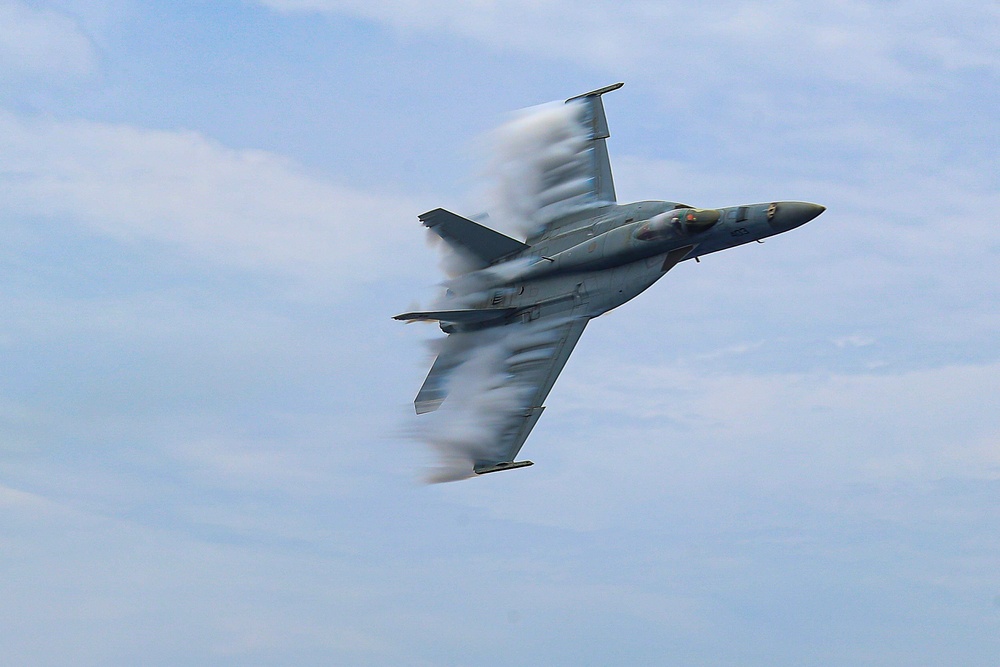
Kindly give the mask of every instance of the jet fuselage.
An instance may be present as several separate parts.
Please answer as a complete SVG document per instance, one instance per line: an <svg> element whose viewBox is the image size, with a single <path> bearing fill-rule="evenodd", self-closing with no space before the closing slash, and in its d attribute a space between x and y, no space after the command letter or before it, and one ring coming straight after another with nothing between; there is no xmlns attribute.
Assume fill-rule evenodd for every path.
<svg viewBox="0 0 1000 667"><path fill-rule="evenodd" d="M653 284L678 262L759 240L797 227L816 217L826 209L822 206L804 202L773 202L714 209L698 209L675 202L644 201L587 210L579 219L565 222L554 228L554 233L529 240L531 248L496 265L523 265L506 280L499 280L487 291L483 303L465 305L486 309L517 309L515 316L530 321L534 311L565 312L574 316L596 317L632 299ZM456 325L445 325L447 330L456 330Z"/></svg>

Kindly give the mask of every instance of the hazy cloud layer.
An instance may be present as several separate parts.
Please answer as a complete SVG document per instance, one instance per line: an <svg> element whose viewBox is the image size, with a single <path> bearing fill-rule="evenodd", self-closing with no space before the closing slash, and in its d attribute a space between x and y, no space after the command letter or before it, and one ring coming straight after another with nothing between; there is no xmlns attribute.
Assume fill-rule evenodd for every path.
<svg viewBox="0 0 1000 667"><path fill-rule="evenodd" d="M7 79L13 76L25 75L42 76L78 76L91 73L96 65L97 56L92 42L71 17L50 9L41 9L17 0L3 0L0 4L0 78Z"/></svg>
<svg viewBox="0 0 1000 667"><path fill-rule="evenodd" d="M974 2L770 4L357 2L155 3L0 2L0 107L0 568L0 663L37 665L470 664L957 665L994 667L1000 651L1000 468L998 220L997 11ZM463 147L513 107L556 99L621 79L628 86L606 98L619 199L671 198L707 206L791 198L826 204L822 217L786 235L681 264L638 299L590 324L523 452L536 466L442 486L417 483L430 456L400 422L428 368L420 343L436 330L391 321L439 278L415 215L462 200Z"/></svg>
<svg viewBox="0 0 1000 667"><path fill-rule="evenodd" d="M521 0L494 2L463 2L451 0L401 0L374 4L349 0L260 0L261 4L284 12L305 11L345 14L385 23L402 31L441 31L483 42L497 49L512 49L586 63L613 72L643 69L674 73L673 83L697 83L699 87L739 80L748 71L770 79L808 71L812 77L876 88L890 86L898 91L909 90L930 73L980 67L996 73L1000 68L1000 18L992 7L976 2L952 3L938 2L904 3L824 2L807 6L793 2L760 4L740 1L721 2L704 7L675 2L532 2Z"/></svg>
<svg viewBox="0 0 1000 667"><path fill-rule="evenodd" d="M375 254L407 247L398 240L399 230L411 230L410 243L420 238L410 221L413 209L401 201L336 186L306 173L289 159L262 151L230 149L195 132L155 130L82 121L55 121L43 118L25 119L7 113L0 116L1 209L9 216L72 220L99 234L127 242L152 242L222 264L310 275L332 281L368 279L394 269L392 263L379 259Z"/></svg>

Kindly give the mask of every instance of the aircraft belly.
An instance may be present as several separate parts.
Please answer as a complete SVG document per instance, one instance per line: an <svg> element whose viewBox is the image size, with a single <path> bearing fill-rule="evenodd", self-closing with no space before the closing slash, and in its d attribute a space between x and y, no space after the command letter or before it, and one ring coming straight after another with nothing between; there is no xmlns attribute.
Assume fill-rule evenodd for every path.
<svg viewBox="0 0 1000 667"><path fill-rule="evenodd" d="M614 309L630 300L647 289L664 275L662 267L665 255L660 255L603 271L593 273L592 281L600 287L592 292L592 296L589 306L589 317L595 317Z"/></svg>
<svg viewBox="0 0 1000 667"><path fill-rule="evenodd" d="M543 309L549 313L558 312L573 316L589 316L589 303L592 297L598 290L598 285L588 279L588 274L569 274L533 281L514 287L515 294L511 300L511 305L521 311L519 318L530 320L534 318L534 312Z"/></svg>

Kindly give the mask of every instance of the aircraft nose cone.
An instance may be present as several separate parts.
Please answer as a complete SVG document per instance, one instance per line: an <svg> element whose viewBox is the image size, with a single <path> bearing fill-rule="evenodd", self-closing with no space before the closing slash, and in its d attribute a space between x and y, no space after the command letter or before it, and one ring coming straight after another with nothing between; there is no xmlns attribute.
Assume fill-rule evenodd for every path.
<svg viewBox="0 0 1000 667"><path fill-rule="evenodd" d="M773 204L774 210L769 219L770 225L778 231L785 231L802 225L814 219L826 210L825 206L807 202L778 202Z"/></svg>

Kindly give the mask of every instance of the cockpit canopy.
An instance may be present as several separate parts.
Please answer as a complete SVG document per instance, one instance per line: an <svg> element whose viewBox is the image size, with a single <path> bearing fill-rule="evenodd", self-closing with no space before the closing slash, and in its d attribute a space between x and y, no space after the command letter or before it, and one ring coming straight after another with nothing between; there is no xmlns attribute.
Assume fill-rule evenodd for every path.
<svg viewBox="0 0 1000 667"><path fill-rule="evenodd" d="M680 225L688 231L700 231L710 227L720 220L721 216L721 211L714 209L705 209L686 208L673 210L665 214L671 223Z"/></svg>
<svg viewBox="0 0 1000 667"><path fill-rule="evenodd" d="M672 232L694 233L706 230L721 219L722 212L716 209L699 209L687 207L675 209L655 216L637 230L636 237L641 240L650 240L663 237Z"/></svg>

